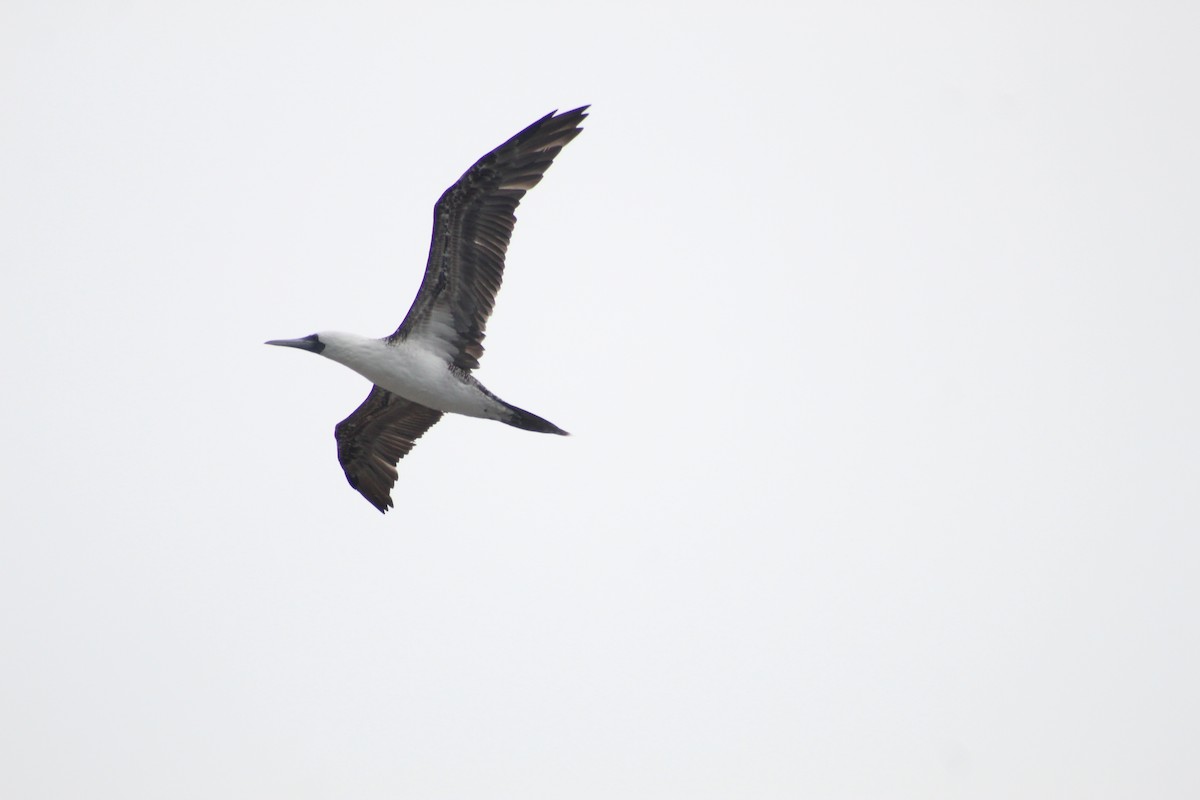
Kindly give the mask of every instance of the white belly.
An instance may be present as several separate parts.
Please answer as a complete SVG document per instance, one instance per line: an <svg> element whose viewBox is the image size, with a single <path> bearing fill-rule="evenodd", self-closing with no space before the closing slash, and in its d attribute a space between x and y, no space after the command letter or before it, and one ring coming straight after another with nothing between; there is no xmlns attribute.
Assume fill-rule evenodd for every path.
<svg viewBox="0 0 1200 800"><path fill-rule="evenodd" d="M476 417L500 419L508 413L504 405L481 389L477 382L454 371L438 354L403 343L391 345L373 339L370 344L346 353L329 354L336 360L346 365L377 385L404 398L436 410Z"/></svg>

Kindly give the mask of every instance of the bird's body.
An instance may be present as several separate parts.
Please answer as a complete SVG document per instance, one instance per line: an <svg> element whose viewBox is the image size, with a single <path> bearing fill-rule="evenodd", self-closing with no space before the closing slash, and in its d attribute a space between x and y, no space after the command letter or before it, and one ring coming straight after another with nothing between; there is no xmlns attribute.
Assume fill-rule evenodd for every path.
<svg viewBox="0 0 1200 800"><path fill-rule="evenodd" d="M324 332L297 339L269 341L273 344L308 350L345 365L375 384L364 403L335 428L339 459L351 485L382 512L392 506L390 491L397 477L396 464L445 412L495 420L526 430L565 435L556 425L497 398L471 375L483 351L484 330L502 277L505 255L515 221L514 211L525 192L537 184L562 147L578 134L587 106L558 115L548 114L479 160L442 195L435 207L434 232L422 285L402 325L389 337L375 338L340 332Z"/></svg>
<svg viewBox="0 0 1200 800"><path fill-rule="evenodd" d="M325 347L320 354L352 369L379 387L411 401L441 412L504 421L511 414L509 405L495 396L468 372L454 367L442 354L420 342L403 341L391 343L384 339L372 338L344 332L327 332L318 335Z"/></svg>

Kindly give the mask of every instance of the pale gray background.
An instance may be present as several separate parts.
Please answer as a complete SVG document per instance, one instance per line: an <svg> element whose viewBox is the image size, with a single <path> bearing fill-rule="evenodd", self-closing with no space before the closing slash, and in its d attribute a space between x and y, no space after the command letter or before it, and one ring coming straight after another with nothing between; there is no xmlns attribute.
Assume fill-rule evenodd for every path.
<svg viewBox="0 0 1200 800"><path fill-rule="evenodd" d="M0 795L19 798L1187 798L1200 797L1199 381L1200 131L1196 3L575 4L4 2L0 16L0 257L3 268L3 554L0 560ZM331 429L366 396L365 381L330 362L260 343L333 327L384 336L400 321L422 276L433 200L479 156L548 110L594 103L586 128L523 205L480 376L499 394L573 431L568 440L457 417L438 424L402 465L395 512L383 518L344 483Z"/></svg>

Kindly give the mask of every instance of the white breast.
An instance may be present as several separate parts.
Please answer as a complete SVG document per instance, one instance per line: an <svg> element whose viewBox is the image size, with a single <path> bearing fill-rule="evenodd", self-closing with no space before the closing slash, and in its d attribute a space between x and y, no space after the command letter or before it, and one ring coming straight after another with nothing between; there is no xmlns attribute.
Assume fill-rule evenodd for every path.
<svg viewBox="0 0 1200 800"><path fill-rule="evenodd" d="M508 413L504 405L483 391L476 381L452 369L440 352L423 347L421 343L404 341L392 345L382 340L346 334L321 333L320 338L326 345L323 355L354 370L375 384L400 396L434 409L476 417L499 419Z"/></svg>

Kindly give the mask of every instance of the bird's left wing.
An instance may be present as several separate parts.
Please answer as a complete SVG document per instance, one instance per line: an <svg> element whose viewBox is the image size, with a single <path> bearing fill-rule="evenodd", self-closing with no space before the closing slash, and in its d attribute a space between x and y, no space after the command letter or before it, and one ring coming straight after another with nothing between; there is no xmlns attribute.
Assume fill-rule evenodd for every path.
<svg viewBox="0 0 1200 800"><path fill-rule="evenodd" d="M556 115L552 113L535 122L478 161L442 195L435 207L432 241L422 285L402 325L388 340L417 339L465 371L475 369L483 352L482 339L502 278L505 256L515 224L514 212L525 193L537 184L562 148L581 132L580 124L585 117L586 106Z"/></svg>
<svg viewBox="0 0 1200 800"><path fill-rule="evenodd" d="M397 479L396 465L413 447L417 439L442 417L443 412L415 403L378 387L374 386L367 398L353 413L335 427L338 457L350 485L364 496L371 504L384 513L392 506L391 490Z"/></svg>

